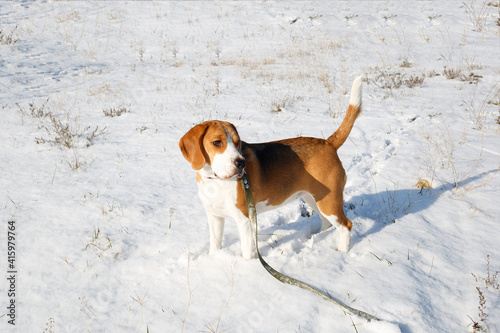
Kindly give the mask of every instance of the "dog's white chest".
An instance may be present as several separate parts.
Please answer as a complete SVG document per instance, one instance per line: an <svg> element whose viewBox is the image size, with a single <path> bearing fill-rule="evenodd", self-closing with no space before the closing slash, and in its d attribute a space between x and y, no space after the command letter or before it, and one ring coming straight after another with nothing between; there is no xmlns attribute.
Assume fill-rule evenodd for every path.
<svg viewBox="0 0 500 333"><path fill-rule="evenodd" d="M237 197L237 186L239 185L237 181L231 180L210 179L203 182L198 182L198 194L208 214L221 217L235 217L235 214L241 214L240 210L236 207Z"/></svg>

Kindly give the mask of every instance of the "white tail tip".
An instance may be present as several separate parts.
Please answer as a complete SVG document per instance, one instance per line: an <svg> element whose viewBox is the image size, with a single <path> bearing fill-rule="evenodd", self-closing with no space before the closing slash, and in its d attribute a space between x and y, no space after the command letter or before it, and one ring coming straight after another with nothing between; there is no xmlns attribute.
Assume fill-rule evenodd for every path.
<svg viewBox="0 0 500 333"><path fill-rule="evenodd" d="M350 105L356 106L360 106L362 101L362 76L358 76L354 81L351 90Z"/></svg>

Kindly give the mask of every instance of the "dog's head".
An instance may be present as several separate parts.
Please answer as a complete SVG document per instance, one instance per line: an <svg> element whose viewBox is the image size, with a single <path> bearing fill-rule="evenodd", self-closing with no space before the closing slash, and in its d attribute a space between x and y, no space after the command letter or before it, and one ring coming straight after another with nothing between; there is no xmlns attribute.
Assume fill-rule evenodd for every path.
<svg viewBox="0 0 500 333"><path fill-rule="evenodd" d="M230 123L222 121L208 121L195 126L190 130L180 139L179 146L184 156L191 164L193 169L198 171L203 177L226 179L236 176L240 177L243 175L246 162L241 153L241 141L238 133L235 127Z"/></svg>

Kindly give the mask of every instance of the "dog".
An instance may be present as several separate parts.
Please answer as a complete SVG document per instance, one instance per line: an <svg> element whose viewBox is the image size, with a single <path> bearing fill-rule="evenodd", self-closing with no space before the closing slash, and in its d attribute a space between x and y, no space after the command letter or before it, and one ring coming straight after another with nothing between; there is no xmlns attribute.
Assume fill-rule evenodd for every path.
<svg viewBox="0 0 500 333"><path fill-rule="evenodd" d="M345 171L336 152L347 139L355 121L361 112L362 98L362 81L360 76L352 84L350 102L346 114L339 128L327 140L310 137L299 137L264 143L253 144L242 141L234 125L228 122L214 120L204 122L193 127L180 139L179 146L183 155L197 173L198 194L206 212L210 233L210 255L221 248L225 218L230 217L236 221L240 237L242 256L247 259L255 258L256 254L253 229L248 214L244 191L239 181L245 171L248 175L250 188L255 201L257 214L276 208L300 197L320 216L322 223L321 232L333 225L338 229L337 250L348 253L350 245L352 223L345 215L343 209L343 191L347 179Z"/></svg>

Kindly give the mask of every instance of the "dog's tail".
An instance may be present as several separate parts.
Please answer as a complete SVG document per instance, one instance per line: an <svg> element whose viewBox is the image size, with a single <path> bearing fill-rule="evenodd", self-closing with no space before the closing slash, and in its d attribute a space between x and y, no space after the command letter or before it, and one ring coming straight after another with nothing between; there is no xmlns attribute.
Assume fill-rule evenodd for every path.
<svg viewBox="0 0 500 333"><path fill-rule="evenodd" d="M330 136L327 140L330 143L337 149L345 142L350 133L354 123L357 118L361 113L362 109L362 76L355 78L351 90L351 94L350 103L343 121L337 131Z"/></svg>

